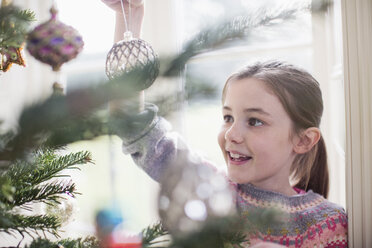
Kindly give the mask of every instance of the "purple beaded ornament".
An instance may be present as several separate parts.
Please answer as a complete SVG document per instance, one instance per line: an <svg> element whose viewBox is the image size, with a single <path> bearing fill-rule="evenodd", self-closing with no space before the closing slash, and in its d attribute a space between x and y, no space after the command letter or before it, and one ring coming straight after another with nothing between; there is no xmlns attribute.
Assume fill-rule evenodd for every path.
<svg viewBox="0 0 372 248"><path fill-rule="evenodd" d="M83 47L84 43L81 36L73 27L66 25L58 20L56 7L52 6L50 10L51 16L50 20L37 26L34 30L30 32L28 36L27 49L30 53L33 56L41 62L51 65L53 71L58 71L62 65L64 63L76 57Z"/></svg>

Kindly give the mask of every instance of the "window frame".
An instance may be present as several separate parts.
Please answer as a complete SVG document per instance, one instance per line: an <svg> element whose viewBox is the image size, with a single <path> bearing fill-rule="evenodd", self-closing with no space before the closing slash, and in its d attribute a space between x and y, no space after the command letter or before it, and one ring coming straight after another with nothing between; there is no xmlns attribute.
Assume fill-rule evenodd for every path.
<svg viewBox="0 0 372 248"><path fill-rule="evenodd" d="M347 207L349 226L349 247L370 247L372 244L372 214L370 210L372 207L372 185L371 181L372 173L372 169L370 165L372 145L371 146L372 134L371 126L372 124L372 109L371 105L372 91L372 72L369 67L372 63L372 51L370 45L372 41L372 5L371 1L365 0L359 0L353 1L341 0L342 16L344 67L345 102L346 118L346 191Z"/></svg>

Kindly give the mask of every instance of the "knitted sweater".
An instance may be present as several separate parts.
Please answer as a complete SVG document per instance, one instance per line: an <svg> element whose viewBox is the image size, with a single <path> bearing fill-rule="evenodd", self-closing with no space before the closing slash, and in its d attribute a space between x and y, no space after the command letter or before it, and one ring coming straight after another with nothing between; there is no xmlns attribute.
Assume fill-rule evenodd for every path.
<svg viewBox="0 0 372 248"><path fill-rule="evenodd" d="M347 217L343 208L326 200L324 197L311 191L301 193L294 196L288 196L275 192L267 191L256 187L251 184L234 184L234 190L236 190L236 206L243 219L250 209L261 208L278 208L285 213L286 221L274 224L265 228L265 230L259 230L255 235L250 237L251 245L262 241L269 241L289 247L347 247ZM180 136L170 132L170 127L169 123L153 114L157 109L149 111L151 119L141 131L121 134L123 141L123 152L126 154L131 154L136 164L145 170L154 180L159 181L167 166L170 165L172 160L176 159L177 149L184 149L188 150L187 146Z"/></svg>

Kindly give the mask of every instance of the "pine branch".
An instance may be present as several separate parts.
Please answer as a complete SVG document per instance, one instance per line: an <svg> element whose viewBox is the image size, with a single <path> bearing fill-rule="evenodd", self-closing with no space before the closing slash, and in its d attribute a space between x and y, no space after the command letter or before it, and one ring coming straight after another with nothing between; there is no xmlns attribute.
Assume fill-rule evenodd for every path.
<svg viewBox="0 0 372 248"><path fill-rule="evenodd" d="M142 247L145 248L155 247L159 248L164 247L168 247L166 246L158 246L164 243L168 243L170 242L169 238L165 237L170 234L169 233L163 226L161 222L158 223L148 227L142 231Z"/></svg>
<svg viewBox="0 0 372 248"><path fill-rule="evenodd" d="M17 206L21 206L27 203L34 202L43 202L48 204L52 202L57 203L61 203L58 201L62 198L61 194L70 193L74 198L76 193L75 190L75 184L70 182L69 183L63 182L54 182L45 185L39 186L34 186L22 188L17 191L14 195L14 200L9 206L13 207Z"/></svg>
<svg viewBox="0 0 372 248"><path fill-rule="evenodd" d="M14 47L19 48L25 41L25 39L30 22L35 21L35 15L33 11L27 10L23 10L13 5L6 6L2 6L0 9L0 52L8 47Z"/></svg>
<svg viewBox="0 0 372 248"><path fill-rule="evenodd" d="M80 164L84 164L91 161L91 155L88 151L83 151L75 153L71 153L63 156L56 155L54 151L46 148L36 151L35 158L30 161L24 160L19 160L4 173L4 176L9 178L13 180L14 185L17 185L17 188L21 188L29 186L37 185L48 180L60 175L56 175L66 169L79 169L76 165Z"/></svg>
<svg viewBox="0 0 372 248"><path fill-rule="evenodd" d="M210 51L237 39L242 39L249 36L250 33L261 27L267 27L281 24L285 21L293 20L295 18L295 14L302 10L293 6L292 8L268 12L266 9L262 9L253 15L241 16L223 22L215 28L208 28L202 31L186 44L184 51L170 62L169 65L161 75L164 76L177 76L183 70L184 66L190 58L195 56L201 53Z"/></svg>
<svg viewBox="0 0 372 248"><path fill-rule="evenodd" d="M90 236L83 239L81 238L75 239L65 239L55 242L53 242L49 240L39 238L33 241L30 245L24 247L27 248L58 248L62 247L67 248L100 248L98 240L94 237Z"/></svg>
<svg viewBox="0 0 372 248"><path fill-rule="evenodd" d="M64 170L69 169L80 169L75 165L85 164L91 162L91 153L87 151L82 151L74 153L70 153L66 155L62 156L57 156L49 149L46 154L44 151L40 151L41 156L38 156L36 161L34 164L35 166L40 165L37 170L33 171L32 183L36 185L37 184L44 182L57 176L61 177L63 175L56 175Z"/></svg>
<svg viewBox="0 0 372 248"><path fill-rule="evenodd" d="M102 135L106 135L110 133L107 123L107 118L109 117L103 116L91 116L93 117L81 118L76 119L78 120L66 122L64 126L53 131L43 145L47 146L52 147L57 147L74 142L80 140L90 140ZM105 114L107 115L107 111Z"/></svg>
<svg viewBox="0 0 372 248"><path fill-rule="evenodd" d="M187 235L183 234L179 234L173 235L173 243L168 247L173 248L181 247L186 248L200 248L209 247L220 248L237 247L241 247L242 242L247 244L248 240L246 236L249 232L243 231L243 222L241 218L237 216L230 217L224 217L220 218L212 219L206 222L201 230L189 233Z"/></svg>
<svg viewBox="0 0 372 248"><path fill-rule="evenodd" d="M67 139L59 139L57 133L67 127L69 124L74 122L78 124L87 123L84 119L89 119L88 123L94 126L91 115L90 114L109 102L113 100L131 97L134 93L139 91L137 82L142 82L145 77L148 67L133 69L131 72L108 82L102 83L97 86L76 90L69 93L65 96L58 96L54 95L45 101L24 110L20 118L19 125L19 130L16 134L9 132L0 136L0 147L4 147L0 154L0 160L15 160L16 158L23 157L32 149L37 148L44 144L47 138L51 136L55 138L47 142L49 146L56 147L66 145L66 140L73 141L81 140L83 134L76 137L71 136ZM98 122L95 131L90 131L95 137L107 133L107 130L103 128L102 122ZM77 130L70 131L66 133L75 133ZM4 141L1 137L7 137Z"/></svg>
<svg viewBox="0 0 372 248"><path fill-rule="evenodd" d="M29 202L58 203L61 198L61 194L68 193L73 196L76 194L75 189L75 184L68 182L49 182L47 181L57 177L67 177L69 176L60 174L63 170L70 169L80 169L75 165L91 162L91 153L84 151L75 153L71 153L63 156L58 155L52 150L48 149L38 150L31 161L23 160L18 160L5 172L1 176L2 181L0 184L2 190L0 192L0 207L9 210L17 206L22 207L27 209L27 206L22 206Z"/></svg>
<svg viewBox="0 0 372 248"><path fill-rule="evenodd" d="M4 176L0 175L0 211L7 209L6 201L7 202L11 202L14 200L13 196L16 190L16 189L13 185L12 187L11 181L10 179Z"/></svg>
<svg viewBox="0 0 372 248"><path fill-rule="evenodd" d="M243 231L237 231L235 232L231 232L223 233L222 236L223 247L227 247L244 248L243 244L244 242L246 246L249 242L246 235Z"/></svg>
<svg viewBox="0 0 372 248"><path fill-rule="evenodd" d="M75 153L71 153L63 156L56 154L55 150L44 148L45 149L39 150L26 160L17 160L9 167L11 168L0 175L0 232L11 234L19 233L23 235L27 234L33 237L31 233L35 233L38 237L37 231L44 231L52 234L58 236L57 229L61 226L60 219L56 216L25 216L14 213L15 206L27 210L31 210L29 203L41 202L47 204L59 203L63 199L63 195L67 193L71 196L75 198L75 184L71 182L61 181L50 182L50 180L56 177L69 177L60 173L67 169L78 169L77 165L91 162L91 153L84 151Z"/></svg>
<svg viewBox="0 0 372 248"><path fill-rule="evenodd" d="M39 215L33 216L27 216L0 211L0 232L4 232L8 234L23 233L29 233L29 231L36 233L36 231L40 231L47 232L57 237L58 237L57 229L61 226L61 224L58 218L54 216Z"/></svg>

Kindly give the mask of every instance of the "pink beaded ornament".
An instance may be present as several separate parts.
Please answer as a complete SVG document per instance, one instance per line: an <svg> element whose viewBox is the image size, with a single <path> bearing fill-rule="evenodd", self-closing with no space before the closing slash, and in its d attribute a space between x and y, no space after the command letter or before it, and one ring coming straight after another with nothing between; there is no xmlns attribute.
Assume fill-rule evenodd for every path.
<svg viewBox="0 0 372 248"><path fill-rule="evenodd" d="M40 61L50 65L54 71L58 71L62 65L64 63L76 57L83 47L84 43L81 36L79 34L73 27L66 25L58 20L56 7L52 6L50 10L51 18L46 22L37 26L34 30L30 32L28 36L27 49L30 53L33 56Z"/></svg>

